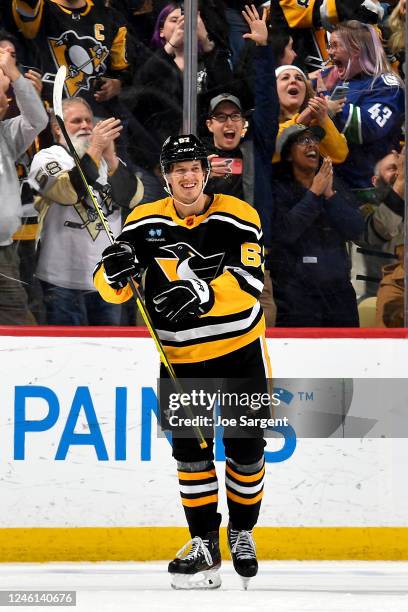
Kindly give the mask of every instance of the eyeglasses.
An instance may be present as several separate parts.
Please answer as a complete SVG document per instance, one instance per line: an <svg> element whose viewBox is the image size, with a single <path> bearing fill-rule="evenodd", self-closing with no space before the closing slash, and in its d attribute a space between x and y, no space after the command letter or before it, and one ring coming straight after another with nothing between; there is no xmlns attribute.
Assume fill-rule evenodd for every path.
<svg viewBox="0 0 408 612"><path fill-rule="evenodd" d="M346 48L343 44L333 41L326 44L328 50L331 51L335 51L339 49L344 50L346 50Z"/></svg>
<svg viewBox="0 0 408 612"><path fill-rule="evenodd" d="M313 135L303 135L305 136L300 136L295 140L295 144L298 144L302 146L313 144L316 144L320 142L320 140L317 136Z"/></svg>
<svg viewBox="0 0 408 612"><path fill-rule="evenodd" d="M237 122L239 121L243 118L241 113L236 112L229 114L225 113L221 113L214 115L212 115L212 118L221 123L225 123L229 117L233 122Z"/></svg>

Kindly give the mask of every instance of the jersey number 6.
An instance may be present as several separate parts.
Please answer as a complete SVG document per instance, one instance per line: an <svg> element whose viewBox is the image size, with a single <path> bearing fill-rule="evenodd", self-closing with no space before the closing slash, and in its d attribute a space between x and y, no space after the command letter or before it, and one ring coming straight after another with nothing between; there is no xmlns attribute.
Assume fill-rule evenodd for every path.
<svg viewBox="0 0 408 612"><path fill-rule="evenodd" d="M261 254L261 248L259 244L255 243L245 243L241 245L241 263L245 266L259 267L262 263Z"/></svg>

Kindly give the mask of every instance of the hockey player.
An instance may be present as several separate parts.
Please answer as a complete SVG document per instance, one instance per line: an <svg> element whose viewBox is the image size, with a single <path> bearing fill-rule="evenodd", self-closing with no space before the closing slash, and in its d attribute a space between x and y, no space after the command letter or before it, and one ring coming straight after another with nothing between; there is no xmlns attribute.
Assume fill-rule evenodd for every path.
<svg viewBox="0 0 408 612"><path fill-rule="evenodd" d="M160 338L179 378L214 378L225 377L238 379L249 378L257 382L259 388L266 389L266 379L270 372L264 337L265 321L258 299L263 287L263 262L262 235L258 214L250 205L234 197L219 194L207 195L204 190L210 171L206 148L193 134L167 138L161 152L161 169L169 194L167 198L137 207L129 216L117 241L103 252L101 261L94 274L94 284L106 300L118 303L128 300L132 294L127 280L130 275L140 280L142 270L146 270L145 283L146 303ZM221 517L217 511L218 485L214 463L213 440L207 439L208 449L201 449L196 439L173 436L173 455L177 462L181 498L191 535L191 550L186 552L187 544L169 566L173 587L178 588L217 588L221 583L218 571L221 561L218 535ZM254 429L249 438L225 437L227 498L229 510L228 541L235 569L246 581L257 573L258 568L252 530L258 518L263 492L264 462L264 442L261 430ZM160 377L166 377L163 365Z"/></svg>

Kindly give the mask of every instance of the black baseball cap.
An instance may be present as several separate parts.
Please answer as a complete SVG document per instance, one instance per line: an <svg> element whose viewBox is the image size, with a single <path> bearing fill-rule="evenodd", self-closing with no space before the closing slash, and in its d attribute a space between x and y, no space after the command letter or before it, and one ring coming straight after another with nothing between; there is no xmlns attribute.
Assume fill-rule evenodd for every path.
<svg viewBox="0 0 408 612"><path fill-rule="evenodd" d="M242 113L242 108L240 100L235 96L231 94L227 93L221 93L210 100L208 115L211 116L214 112L216 108L220 103L225 101L230 102L236 106Z"/></svg>
<svg viewBox="0 0 408 612"><path fill-rule="evenodd" d="M284 129L281 134L277 140L276 149L276 153L282 156L282 152L299 136L305 132L311 132L315 136L321 141L326 134L325 130L321 127L317 125L309 126L304 125L299 123L296 123Z"/></svg>

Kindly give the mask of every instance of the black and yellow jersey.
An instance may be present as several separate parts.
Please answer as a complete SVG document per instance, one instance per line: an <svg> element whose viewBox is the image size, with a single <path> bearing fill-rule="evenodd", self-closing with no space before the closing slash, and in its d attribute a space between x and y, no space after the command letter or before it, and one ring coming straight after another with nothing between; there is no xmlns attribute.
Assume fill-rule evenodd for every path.
<svg viewBox="0 0 408 612"><path fill-rule="evenodd" d="M59 67L63 65L67 66L67 78L65 84L65 92L68 97L80 96L92 103L94 82L98 77L107 76L127 81L130 77L129 64L127 56L127 28L124 18L115 10L105 7L103 0L85 0L85 6L77 9L70 9L51 0L12 0L12 12L15 23L26 39L33 39L39 51L43 62L44 82L52 82ZM46 97L50 93L45 91Z"/></svg>
<svg viewBox="0 0 408 612"><path fill-rule="evenodd" d="M311 71L321 67L328 58L326 46L326 35L325 31L321 26L321 18L320 9L322 4L321 0L272 0L270 10L270 21L272 29L285 29L289 31L294 41L294 47L303 66L306 70ZM328 10L335 12L330 14L330 21L337 22L337 17L335 0L330 3Z"/></svg>
<svg viewBox="0 0 408 612"><path fill-rule="evenodd" d="M199 362L221 356L247 345L264 334L265 324L263 313L258 299L263 287L263 257L262 234L258 212L248 204L232 196L217 194L211 197L210 205L203 214L180 218L177 214L171 197L136 207L129 216L118 239L131 243L141 264L146 271L145 280L145 295L147 307L170 361L174 363ZM205 280L213 289L215 298L214 305L207 314L175 324L155 312L152 306L152 297L171 281L195 278ZM105 282L103 266L100 262L94 273L94 283L103 298L109 302L121 303L133 297L129 285L120 290L114 290Z"/></svg>
<svg viewBox="0 0 408 612"><path fill-rule="evenodd" d="M280 24L289 28L311 28L320 26L320 12L321 0L272 0L270 8L270 18L273 25Z"/></svg>
<svg viewBox="0 0 408 612"><path fill-rule="evenodd" d="M272 23L280 23L290 28L312 28L329 27L343 21L353 19L361 20L365 23L377 23L378 19L378 9L370 6L366 8L364 0L271 0L270 7L270 16Z"/></svg>

